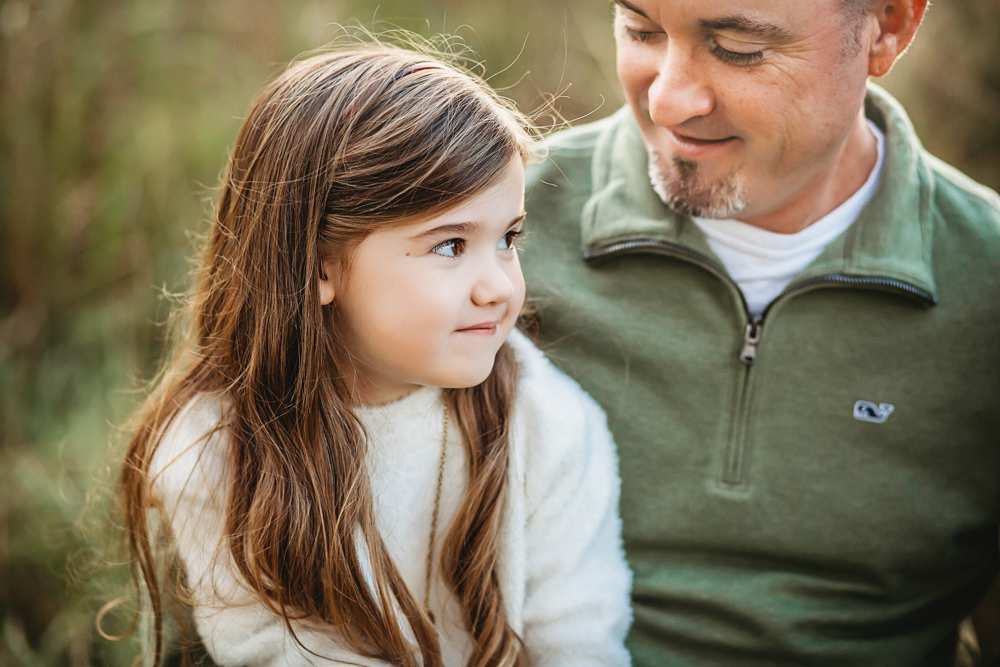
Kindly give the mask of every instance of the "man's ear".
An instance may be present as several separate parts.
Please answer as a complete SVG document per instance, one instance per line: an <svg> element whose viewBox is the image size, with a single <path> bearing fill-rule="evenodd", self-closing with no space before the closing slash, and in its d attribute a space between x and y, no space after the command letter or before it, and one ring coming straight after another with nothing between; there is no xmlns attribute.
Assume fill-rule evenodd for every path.
<svg viewBox="0 0 1000 667"><path fill-rule="evenodd" d="M877 25L878 32L869 52L869 75L879 77L889 72L895 62L910 44L922 20L929 0L877 0L872 17Z"/></svg>
<svg viewBox="0 0 1000 667"><path fill-rule="evenodd" d="M326 306L333 302L337 292L335 280L338 269L337 262L324 253L321 258L319 282L318 281L320 306Z"/></svg>

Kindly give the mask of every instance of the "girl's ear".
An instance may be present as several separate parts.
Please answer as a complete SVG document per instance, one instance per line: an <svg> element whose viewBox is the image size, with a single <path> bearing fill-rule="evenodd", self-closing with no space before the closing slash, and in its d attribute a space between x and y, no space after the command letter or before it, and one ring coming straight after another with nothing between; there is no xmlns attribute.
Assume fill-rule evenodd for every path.
<svg viewBox="0 0 1000 667"><path fill-rule="evenodd" d="M319 289L319 295L320 305L324 306L328 305L334 301L336 294L336 290L334 278L338 269L336 261L324 254L320 266Z"/></svg>

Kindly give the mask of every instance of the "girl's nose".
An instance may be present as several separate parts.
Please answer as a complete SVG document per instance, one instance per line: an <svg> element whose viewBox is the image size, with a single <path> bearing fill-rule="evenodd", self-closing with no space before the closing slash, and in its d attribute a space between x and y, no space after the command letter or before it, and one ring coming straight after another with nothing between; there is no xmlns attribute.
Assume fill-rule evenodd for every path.
<svg viewBox="0 0 1000 667"><path fill-rule="evenodd" d="M514 289L513 283L504 268L495 258L485 263L478 275L472 291L472 301L481 306L506 303L511 299Z"/></svg>

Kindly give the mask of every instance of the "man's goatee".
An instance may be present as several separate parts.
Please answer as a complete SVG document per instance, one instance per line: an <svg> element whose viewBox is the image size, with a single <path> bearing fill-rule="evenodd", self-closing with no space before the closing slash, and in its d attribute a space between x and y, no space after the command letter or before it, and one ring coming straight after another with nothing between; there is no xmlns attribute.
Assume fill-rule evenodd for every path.
<svg viewBox="0 0 1000 667"><path fill-rule="evenodd" d="M663 202L679 213L697 217L720 219L732 217L745 209L748 203L742 176L735 170L719 181L711 183L700 183L698 177L698 162L674 155L670 164L666 164L655 150L649 149L649 177L654 190Z"/></svg>

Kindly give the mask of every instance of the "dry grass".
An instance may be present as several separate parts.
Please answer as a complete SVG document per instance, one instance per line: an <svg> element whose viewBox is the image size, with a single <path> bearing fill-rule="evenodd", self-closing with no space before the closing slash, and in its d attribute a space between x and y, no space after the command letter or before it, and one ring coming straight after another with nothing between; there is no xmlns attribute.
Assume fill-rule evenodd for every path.
<svg viewBox="0 0 1000 667"><path fill-rule="evenodd" d="M107 484L108 445L115 424L124 420L161 350L160 328L169 306L157 290L184 288L189 233L203 229L212 189L243 114L257 88L290 59L337 36L334 23L385 21L423 33L458 32L485 60L493 83L530 110L549 93L560 93L559 108L572 121L607 116L622 103L615 76L609 4L576 0L463 2L423 1L220 0L206 3L195 0L0 0L0 459L0 665L129 664L131 648L95 640L92 613L112 594L90 567L110 533L99 529L103 500L82 514L90 490ZM929 148L994 188L1000 187L1000 8L994 0L964 0L935 8L914 49L888 79L887 86L904 101ZM72 563L85 564L73 584L67 574Z"/></svg>

